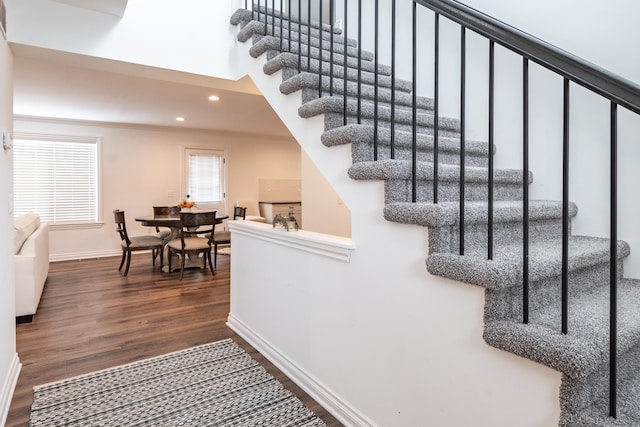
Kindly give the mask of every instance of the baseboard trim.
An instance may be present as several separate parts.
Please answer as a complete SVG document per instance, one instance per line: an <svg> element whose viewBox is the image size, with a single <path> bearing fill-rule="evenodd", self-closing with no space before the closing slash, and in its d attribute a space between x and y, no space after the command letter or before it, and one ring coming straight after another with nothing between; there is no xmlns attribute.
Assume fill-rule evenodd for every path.
<svg viewBox="0 0 640 427"><path fill-rule="evenodd" d="M348 403L321 383L314 377L298 367L283 354L257 333L239 319L230 313L227 321L227 325L250 344L322 406L337 419L346 426L368 427L376 425L366 417L349 407Z"/></svg>
<svg viewBox="0 0 640 427"><path fill-rule="evenodd" d="M122 251L118 249L119 250L114 250L96 251L88 252L66 253L60 254L50 255L50 262L66 261L73 260L91 259L107 257L120 256L122 255Z"/></svg>
<svg viewBox="0 0 640 427"><path fill-rule="evenodd" d="M19 360L17 352L14 357L7 373L6 379L0 391L0 425L4 426L6 423L12 399L19 375L22 366Z"/></svg>

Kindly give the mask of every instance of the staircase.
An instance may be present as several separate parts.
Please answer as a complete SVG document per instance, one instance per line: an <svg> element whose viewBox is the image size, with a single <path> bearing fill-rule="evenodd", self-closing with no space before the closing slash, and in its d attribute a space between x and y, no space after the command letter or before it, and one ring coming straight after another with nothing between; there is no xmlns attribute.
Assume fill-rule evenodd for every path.
<svg viewBox="0 0 640 427"><path fill-rule="evenodd" d="M347 171L353 180L383 180L385 189L384 216L388 221L429 227L427 270L432 274L485 288L484 340L490 345L532 360L561 372L563 377L560 393L561 426L640 426L640 286L637 280L623 279L622 260L630 254L629 244L617 241L618 303L617 413L615 418L609 416L609 315L610 240L597 237L570 235L568 243L568 334L561 333L562 235L563 205L561 201L530 200L529 205L529 290L528 323L523 323L523 178L532 183L532 175L525 176L521 170L495 170L493 194L493 259L487 257L488 219L487 205L489 149L486 141L465 141L464 256L459 253L460 185L460 123L457 119L438 118L438 138L437 205L432 202L434 190L434 103L432 99L416 96L415 203L413 186L413 99L411 82L397 79L392 82L390 67L376 64L372 52L359 52L356 41L343 39L337 29L324 25L321 33L319 23L291 22L269 9L254 7L253 11L241 9L232 16L231 23L239 26L238 41L253 43L250 52L253 57L266 56L265 74L282 71L283 80L279 90L284 94L302 93L302 104L297 112L304 118L323 116L325 129L321 142L328 147L351 143L353 165ZM577 206L569 204L570 218L578 214ZM391 109L392 87L395 94L396 108ZM330 67L330 48L334 48L333 57L334 65ZM362 86L357 85L359 63Z"/></svg>

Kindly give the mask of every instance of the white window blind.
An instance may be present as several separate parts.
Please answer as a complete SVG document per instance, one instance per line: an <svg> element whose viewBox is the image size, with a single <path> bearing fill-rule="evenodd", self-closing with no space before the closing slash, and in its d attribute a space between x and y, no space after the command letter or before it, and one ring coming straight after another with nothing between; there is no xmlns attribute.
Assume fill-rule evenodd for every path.
<svg viewBox="0 0 640 427"><path fill-rule="evenodd" d="M55 224L92 223L98 222L98 139L92 138L64 137L60 136L38 137L22 137L16 135L14 142L14 214L19 215L28 212L37 212L42 220Z"/></svg>
<svg viewBox="0 0 640 427"><path fill-rule="evenodd" d="M190 196L190 200L194 201L199 205L206 205L215 206L220 204L224 198L223 174L224 158L221 151L213 150L199 150L187 149L188 181L187 191Z"/></svg>

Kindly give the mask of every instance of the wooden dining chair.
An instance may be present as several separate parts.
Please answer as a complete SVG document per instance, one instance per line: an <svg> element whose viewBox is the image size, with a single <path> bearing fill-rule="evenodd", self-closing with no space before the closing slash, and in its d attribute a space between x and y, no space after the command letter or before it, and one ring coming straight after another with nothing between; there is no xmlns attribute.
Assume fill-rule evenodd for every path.
<svg viewBox="0 0 640 427"><path fill-rule="evenodd" d="M121 271L126 259L126 264L124 276L128 276L131 258L131 253L135 251L152 250L152 260L154 268L155 266L155 259L159 254L160 262L160 266L162 269L164 242L159 237L152 235L129 236L127 232L125 218L125 211L113 210L116 226L116 230L120 236L121 240L122 256L121 262L118 270Z"/></svg>
<svg viewBox="0 0 640 427"><path fill-rule="evenodd" d="M203 268L206 268L208 260L210 272L215 275L214 266L211 261L211 249L213 240L212 237L215 231L216 217L216 211L208 212L180 212L181 226L180 237L170 241L167 245L169 252L169 271L172 272L172 262L173 254L178 254L181 259L180 279L182 280L184 273L186 255L193 256L198 257L200 253L203 253Z"/></svg>
<svg viewBox="0 0 640 427"><path fill-rule="evenodd" d="M230 231L226 230L215 231L213 238L214 252L214 267L218 267L217 266L218 245L231 245L231 236ZM245 220L247 208L246 207L236 206L234 209L233 220Z"/></svg>
<svg viewBox="0 0 640 427"><path fill-rule="evenodd" d="M153 210L154 216L167 216L178 215L181 209L177 206L153 206ZM156 232L156 236L162 239L166 244L166 240L170 237L171 232L169 231L171 230L161 229L157 226L155 226Z"/></svg>

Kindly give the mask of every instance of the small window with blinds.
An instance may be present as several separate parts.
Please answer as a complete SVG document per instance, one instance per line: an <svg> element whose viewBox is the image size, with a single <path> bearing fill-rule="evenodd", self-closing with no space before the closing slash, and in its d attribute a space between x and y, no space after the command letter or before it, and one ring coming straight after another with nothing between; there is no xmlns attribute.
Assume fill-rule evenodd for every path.
<svg viewBox="0 0 640 427"><path fill-rule="evenodd" d="M80 226L98 223L98 164L99 138L53 135L37 135L15 133L14 138L13 160L14 190L14 214L18 215L29 212L39 213L42 221L47 221L53 226Z"/></svg>
<svg viewBox="0 0 640 427"><path fill-rule="evenodd" d="M224 186L224 153L222 150L185 148L186 172L186 192L190 196L190 200L196 202L201 209L212 209L223 210L225 193Z"/></svg>

